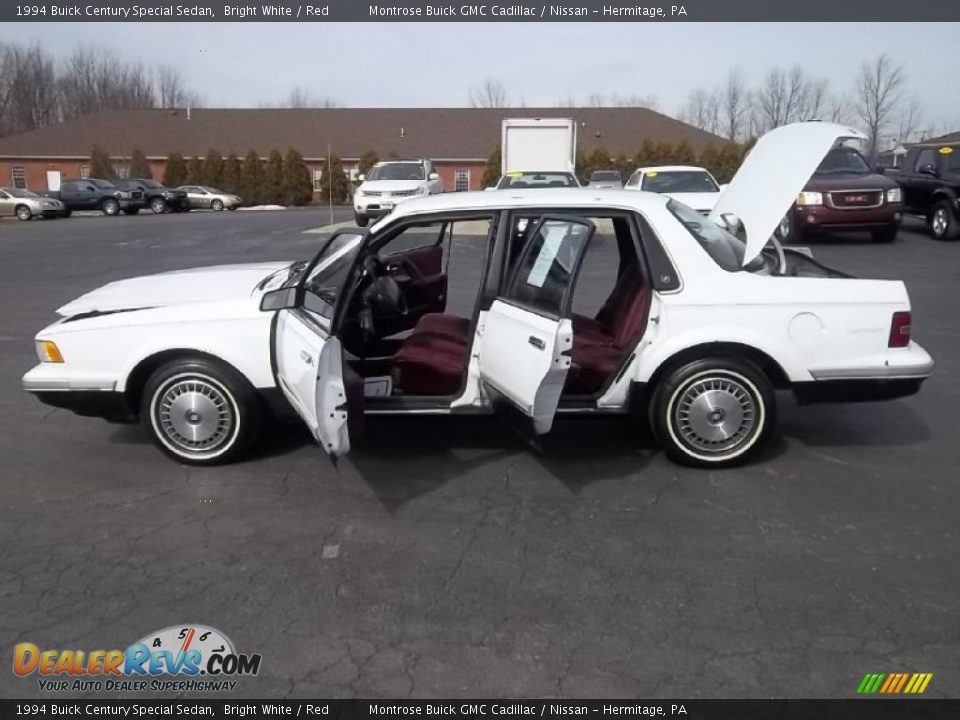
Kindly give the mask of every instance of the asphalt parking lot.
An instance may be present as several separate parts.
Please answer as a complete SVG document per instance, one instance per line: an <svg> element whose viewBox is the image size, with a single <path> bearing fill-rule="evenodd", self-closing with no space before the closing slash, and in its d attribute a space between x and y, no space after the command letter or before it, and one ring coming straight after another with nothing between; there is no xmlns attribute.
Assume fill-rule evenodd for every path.
<svg viewBox="0 0 960 720"><path fill-rule="evenodd" d="M250 461L227 467L189 470L162 456L136 426L116 426L45 407L20 390L20 375L35 363L32 336L54 318L54 308L106 281L198 265L308 257L322 238L302 231L328 223L326 210L0 222L2 328L0 342L0 649L8 664L14 643L30 641L47 648L120 648L160 628L194 621L223 630L242 652L263 654L261 674L242 681L233 696L424 697L852 697L865 672L933 672L926 696L960 696L960 478L960 328L960 244L940 244L910 229L887 247L850 237L815 243L817 257L855 275L905 279L913 302L914 336L937 360L936 374L915 398L879 404L798 407L784 395L778 431L761 460L741 469L709 472L674 467L630 421L563 419L538 452L490 420L368 420L364 439L335 468L297 427L275 429ZM18 678L0 671L0 697L41 696L35 680Z"/></svg>

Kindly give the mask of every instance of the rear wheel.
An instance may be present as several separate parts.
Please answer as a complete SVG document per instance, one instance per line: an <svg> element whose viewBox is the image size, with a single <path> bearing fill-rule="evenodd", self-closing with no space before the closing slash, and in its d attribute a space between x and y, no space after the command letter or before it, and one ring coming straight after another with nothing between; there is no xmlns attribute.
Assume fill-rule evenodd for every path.
<svg viewBox="0 0 960 720"><path fill-rule="evenodd" d="M957 239L958 233L958 221L951 203L944 201L940 201L934 207L930 215L928 220L931 233L935 239L944 241Z"/></svg>
<svg viewBox="0 0 960 720"><path fill-rule="evenodd" d="M150 205L151 211L155 214L164 214L167 210L167 204L165 200L161 197L157 197L150 200Z"/></svg>
<svg viewBox="0 0 960 720"><path fill-rule="evenodd" d="M203 358L173 360L158 368L147 381L141 400L141 421L162 451L181 462L197 465L221 464L237 460L250 449L259 433L261 418L260 400L247 380L235 370L219 362Z"/></svg>
<svg viewBox="0 0 960 720"><path fill-rule="evenodd" d="M872 231L871 236L874 241L880 243L888 243L892 242L896 239L898 231L897 225L880 230Z"/></svg>
<svg viewBox="0 0 960 720"><path fill-rule="evenodd" d="M689 362L671 371L656 387L650 408L651 424L655 434L668 456L677 463L697 467L723 467L743 462L760 446L767 436L775 418L775 400L771 384L764 374L751 363L736 358L719 356Z"/></svg>
<svg viewBox="0 0 960 720"><path fill-rule="evenodd" d="M366 227L369 222L369 218L364 215L355 214L355 224L359 227Z"/></svg>
<svg viewBox="0 0 960 720"><path fill-rule="evenodd" d="M120 206L118 201L109 197L108 199L104 200L101 206L101 210L104 215L111 216L115 216L119 214L120 210Z"/></svg>
<svg viewBox="0 0 960 720"><path fill-rule="evenodd" d="M222 201L218 199L214 199L211 204L211 209L218 212L224 210L224 205Z"/></svg>
<svg viewBox="0 0 960 720"><path fill-rule="evenodd" d="M15 212L17 218L21 221L28 221L32 219L32 212L28 206L24 205L18 205Z"/></svg>
<svg viewBox="0 0 960 720"><path fill-rule="evenodd" d="M72 211L68 209L64 209L61 214L63 218L68 218L72 215Z"/></svg>

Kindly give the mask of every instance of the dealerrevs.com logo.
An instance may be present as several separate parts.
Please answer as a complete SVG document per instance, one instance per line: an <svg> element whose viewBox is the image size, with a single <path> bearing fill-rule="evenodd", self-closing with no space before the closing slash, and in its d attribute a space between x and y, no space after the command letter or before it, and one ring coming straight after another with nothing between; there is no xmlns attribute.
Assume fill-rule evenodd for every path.
<svg viewBox="0 0 960 720"><path fill-rule="evenodd" d="M40 691L63 691L152 691L233 691L237 684L236 677L258 675L262 655L237 653L231 640L217 629L195 624L169 627L146 636L123 650L42 649L34 643L18 643L14 649L13 670L16 675L26 678L36 674Z"/></svg>

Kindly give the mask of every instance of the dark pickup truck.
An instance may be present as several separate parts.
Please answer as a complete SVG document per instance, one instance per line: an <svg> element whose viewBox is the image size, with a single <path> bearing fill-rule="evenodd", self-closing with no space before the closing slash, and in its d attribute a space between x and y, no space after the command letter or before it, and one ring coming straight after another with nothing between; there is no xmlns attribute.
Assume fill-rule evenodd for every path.
<svg viewBox="0 0 960 720"><path fill-rule="evenodd" d="M955 240L960 238L960 206L957 201L960 196L960 143L924 145L911 146L905 157L899 170L886 170L887 174L901 186L906 212L924 217L934 238L941 240Z"/></svg>
<svg viewBox="0 0 960 720"><path fill-rule="evenodd" d="M48 191L44 196L59 199L64 205L64 216L68 217L73 211L86 210L99 211L108 216L115 216L122 212L131 215L135 214L146 204L141 190L121 190L108 180L92 179L76 179L62 181L60 191Z"/></svg>

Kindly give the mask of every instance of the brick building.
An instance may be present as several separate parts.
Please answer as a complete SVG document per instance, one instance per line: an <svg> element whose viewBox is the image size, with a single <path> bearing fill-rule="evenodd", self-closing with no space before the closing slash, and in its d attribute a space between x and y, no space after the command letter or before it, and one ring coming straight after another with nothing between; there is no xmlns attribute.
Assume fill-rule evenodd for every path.
<svg viewBox="0 0 960 720"><path fill-rule="evenodd" d="M345 169L354 176L360 154L372 149L379 157L428 158L434 161L448 191L479 189L487 157L499 142L501 121L504 117L573 117L578 123L578 147L584 155L601 146L614 155L633 156L645 139L674 144L686 140L696 152L721 139L670 117L645 108L528 108L500 109L450 108L391 109L383 108L338 108L334 109L251 109L125 110L103 111L53 126L0 139L0 184L45 191L55 178L87 177L92 146L98 143L111 154L119 173L136 146L148 156L155 179L162 180L166 156L175 151L188 158L204 156L212 149L242 157L253 148L264 160L271 150L297 149L306 159L317 190L328 148L343 160Z"/></svg>

